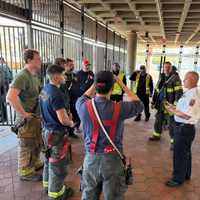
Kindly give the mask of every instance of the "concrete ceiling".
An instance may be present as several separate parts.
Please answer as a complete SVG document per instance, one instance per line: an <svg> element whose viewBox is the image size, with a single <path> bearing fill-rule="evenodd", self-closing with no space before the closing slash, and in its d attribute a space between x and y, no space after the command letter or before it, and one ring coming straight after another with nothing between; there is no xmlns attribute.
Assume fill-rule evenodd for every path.
<svg viewBox="0 0 200 200"><path fill-rule="evenodd" d="M172 46L187 45L192 46L200 44L200 0L72 0L80 5L85 5L85 8L91 13L104 22L109 24L109 26L115 29L121 33L121 34L126 35L130 31L136 31L138 35L140 42L145 43L147 42L152 43L155 45L161 45L165 40L167 45ZM148 32L148 38L147 36L146 32Z"/></svg>

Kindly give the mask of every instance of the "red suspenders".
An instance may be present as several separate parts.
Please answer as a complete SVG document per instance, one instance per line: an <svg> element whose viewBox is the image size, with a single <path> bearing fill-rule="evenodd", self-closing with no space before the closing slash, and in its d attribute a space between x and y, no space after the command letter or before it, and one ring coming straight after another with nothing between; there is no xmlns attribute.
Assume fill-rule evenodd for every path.
<svg viewBox="0 0 200 200"><path fill-rule="evenodd" d="M97 119L94 111L92 106L92 102L93 101L89 100L86 105L87 105L88 113L89 111L90 118L92 121L93 126L92 135L92 140L90 146L90 152L94 153L95 151L96 153L96 147L100 131L100 126ZM114 110L113 115L111 120L102 120L103 124L110 127L110 131L109 135L113 142L115 141L116 134L116 130L118 122L120 112L121 104L119 103L114 103ZM113 149L112 145L107 145L104 150L105 153L108 153L114 151L114 147Z"/></svg>

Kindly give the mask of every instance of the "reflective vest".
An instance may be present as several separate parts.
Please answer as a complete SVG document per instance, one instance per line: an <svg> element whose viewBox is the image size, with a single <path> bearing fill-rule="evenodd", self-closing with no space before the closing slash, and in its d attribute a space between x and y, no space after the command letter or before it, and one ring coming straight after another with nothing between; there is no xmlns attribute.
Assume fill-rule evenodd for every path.
<svg viewBox="0 0 200 200"><path fill-rule="evenodd" d="M93 127L90 146L90 151L91 153L95 153L98 140L101 128L100 126L97 118L92 105L92 101L90 99L86 104L90 118L92 122ZM114 110L113 115L111 120L102 120L103 125L107 127L110 127L109 135L112 141L115 143L116 134L119 117L121 108L121 104L119 103L114 103ZM105 145L104 149L104 153L110 153L114 151L116 151L115 150L111 144L107 145Z"/></svg>
<svg viewBox="0 0 200 200"><path fill-rule="evenodd" d="M114 86L112 93L112 95L122 95L123 90L122 89L118 83L115 83ZM123 72L119 72L118 77L122 82L125 75Z"/></svg>
<svg viewBox="0 0 200 200"><path fill-rule="evenodd" d="M146 90L146 94L149 95L150 95L150 78L151 78L149 74L147 74L146 77L146 85L145 83ZM133 85L133 89L134 93L137 93L137 91L139 83L140 75L142 74L138 73L136 77L135 84Z"/></svg>

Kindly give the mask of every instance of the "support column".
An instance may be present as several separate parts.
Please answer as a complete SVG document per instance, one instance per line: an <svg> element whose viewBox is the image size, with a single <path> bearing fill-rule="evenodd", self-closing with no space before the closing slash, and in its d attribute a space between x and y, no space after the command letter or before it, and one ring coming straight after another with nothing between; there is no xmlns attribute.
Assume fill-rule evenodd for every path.
<svg viewBox="0 0 200 200"><path fill-rule="evenodd" d="M128 41L127 42L127 62L126 71L126 75L130 76L133 71L135 70L136 66L136 62L137 46L137 33L133 31L127 34L127 36Z"/></svg>

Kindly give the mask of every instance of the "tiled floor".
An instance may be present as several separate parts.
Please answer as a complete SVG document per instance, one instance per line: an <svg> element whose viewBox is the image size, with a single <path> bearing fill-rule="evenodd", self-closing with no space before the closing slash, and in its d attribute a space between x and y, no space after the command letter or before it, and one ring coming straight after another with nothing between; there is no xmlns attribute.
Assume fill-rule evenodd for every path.
<svg viewBox="0 0 200 200"><path fill-rule="evenodd" d="M200 142L199 129L198 129L195 141L193 147L193 176L191 181L178 188L174 189L168 188L164 185L165 181L169 179L172 172L172 154L169 149L169 138L167 133L164 133L161 142L153 143L148 142L148 138L152 131L153 123L153 119L149 122L142 122L137 123L130 120L126 122L126 127L124 137L125 150L126 154L132 158L135 172L135 181L134 185L130 186L126 195L126 200L200 200ZM20 182L16 174L16 137L10 133L8 129L0 127L0 200L47 200L46 196L42 194L42 187L41 183ZM70 165L68 170L69 174L66 179L66 183L76 189L75 196L70 200L79 200L81 195L79 192L79 178L75 173L77 169L80 165L83 157L83 147L81 139L79 140L73 140L73 163Z"/></svg>

